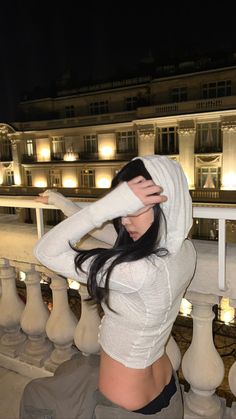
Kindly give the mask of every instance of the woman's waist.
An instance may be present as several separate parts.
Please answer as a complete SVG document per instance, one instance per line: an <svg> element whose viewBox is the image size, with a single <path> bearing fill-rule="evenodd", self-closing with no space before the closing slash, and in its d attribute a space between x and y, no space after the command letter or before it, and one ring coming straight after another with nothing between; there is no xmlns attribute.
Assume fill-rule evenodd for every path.
<svg viewBox="0 0 236 419"><path fill-rule="evenodd" d="M168 384L171 378L172 372L172 367L168 357L165 354L151 365L143 369L131 368L125 366L121 363L113 359L102 350L101 355L99 378L99 389L102 394L112 402L129 410L135 410L140 408L147 404L161 393L166 384Z"/></svg>

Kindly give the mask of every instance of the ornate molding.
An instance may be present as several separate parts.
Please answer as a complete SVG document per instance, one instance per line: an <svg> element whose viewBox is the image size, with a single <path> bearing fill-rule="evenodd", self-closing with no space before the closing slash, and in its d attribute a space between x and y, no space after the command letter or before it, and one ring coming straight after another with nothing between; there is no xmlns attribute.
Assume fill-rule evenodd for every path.
<svg viewBox="0 0 236 419"><path fill-rule="evenodd" d="M20 140L15 138L10 138L10 141L13 148L16 148L17 144L18 142L19 144Z"/></svg>
<svg viewBox="0 0 236 419"><path fill-rule="evenodd" d="M142 142L143 141L147 141L155 139L155 135L154 131L150 129L151 130L146 129L144 130L139 130L139 136Z"/></svg>
<svg viewBox="0 0 236 419"><path fill-rule="evenodd" d="M13 166L12 162L8 163L2 163L2 165L4 168L5 169L12 169L13 167Z"/></svg>
<svg viewBox="0 0 236 419"><path fill-rule="evenodd" d="M221 126L221 130L224 132L236 132L236 120L234 121L228 121L222 122Z"/></svg>
<svg viewBox="0 0 236 419"><path fill-rule="evenodd" d="M196 166L209 165L213 165L220 166L221 164L221 156L219 155L213 155L209 156L196 156L195 158Z"/></svg>
<svg viewBox="0 0 236 419"><path fill-rule="evenodd" d="M196 129L191 127L192 128L188 127L180 127L182 128L178 128L177 131L179 135L186 136L195 135L196 131Z"/></svg>
<svg viewBox="0 0 236 419"><path fill-rule="evenodd" d="M8 136L17 132L14 129L14 128L7 124L0 124L0 136L6 137L10 137Z"/></svg>

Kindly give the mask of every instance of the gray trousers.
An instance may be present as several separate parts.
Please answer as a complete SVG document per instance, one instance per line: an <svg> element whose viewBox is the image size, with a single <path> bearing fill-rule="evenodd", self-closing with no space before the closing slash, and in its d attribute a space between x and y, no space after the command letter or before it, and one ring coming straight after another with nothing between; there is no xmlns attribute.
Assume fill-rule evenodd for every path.
<svg viewBox="0 0 236 419"><path fill-rule="evenodd" d="M116 405L102 395L97 388L99 367L99 355L91 355L87 357L81 355L64 363L57 369L54 376L37 379L35 379L28 383L24 390L20 405L20 419L142 419L155 419L183 419L183 408L182 395L177 376L175 373L177 391L171 399L169 406L157 413L152 415L145 415L138 413L131 412Z"/></svg>
<svg viewBox="0 0 236 419"><path fill-rule="evenodd" d="M86 356L80 355L70 360L63 363L56 371L53 377L46 377L33 380L26 385L21 400L19 418L22 419L92 419L94 414L94 410L97 403L96 394L98 381L99 363L100 360L98 355L94 355Z"/></svg>

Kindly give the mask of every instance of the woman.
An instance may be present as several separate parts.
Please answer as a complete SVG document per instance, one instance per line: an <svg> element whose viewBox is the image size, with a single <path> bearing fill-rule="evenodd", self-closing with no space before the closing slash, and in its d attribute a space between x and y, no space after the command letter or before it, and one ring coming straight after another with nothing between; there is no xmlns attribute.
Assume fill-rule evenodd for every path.
<svg viewBox="0 0 236 419"><path fill-rule="evenodd" d="M165 352L165 347L171 332L172 326L178 314L181 300L194 272L196 255L192 244L187 238L192 222L192 204L185 176L179 164L163 156L154 155L132 159L113 179L111 192L102 198L76 213L53 228L40 239L34 250L36 258L44 265L62 275L87 284L88 291L92 299L102 304L104 315L101 323L99 340L101 347L98 389L98 403L94 413L97 419L128 418L139 418L145 415L155 418L166 418L175 419L183 417L183 406L177 377ZM109 249L78 250L73 246L87 234L112 219L118 237L113 247ZM97 239L100 232L105 242L107 232L111 227L107 225L102 229L97 231ZM156 185L161 185L168 200L160 196L161 188Z"/></svg>

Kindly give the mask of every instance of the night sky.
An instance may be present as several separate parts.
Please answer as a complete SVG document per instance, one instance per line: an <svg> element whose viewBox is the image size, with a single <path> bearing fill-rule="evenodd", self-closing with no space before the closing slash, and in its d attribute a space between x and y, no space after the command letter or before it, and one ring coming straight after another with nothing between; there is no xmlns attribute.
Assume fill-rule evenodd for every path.
<svg viewBox="0 0 236 419"><path fill-rule="evenodd" d="M186 5L175 2L175 4L146 1L140 6L131 1L121 2L97 2L68 1L61 5L57 1L10 0L1 3L0 38L0 122L14 121L16 104L25 92L36 90L40 87L53 87L58 80L68 77L79 85L137 75L137 72L148 72L152 63L156 65L194 57L231 51L236 51L236 28L233 11L228 8L217 10L216 5L209 13L197 3L190 2Z"/></svg>

